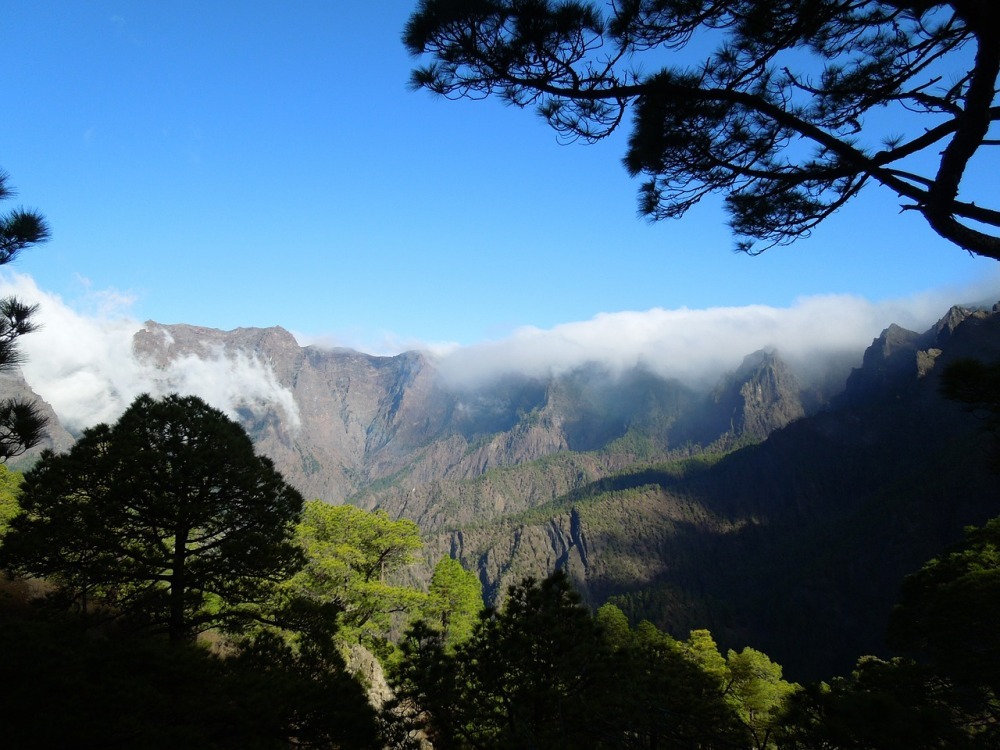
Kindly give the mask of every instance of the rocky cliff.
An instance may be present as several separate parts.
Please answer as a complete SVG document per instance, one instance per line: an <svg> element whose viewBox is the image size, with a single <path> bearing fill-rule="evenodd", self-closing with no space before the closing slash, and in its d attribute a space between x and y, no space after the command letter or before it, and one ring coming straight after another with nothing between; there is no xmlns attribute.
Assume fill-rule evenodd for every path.
<svg viewBox="0 0 1000 750"><path fill-rule="evenodd" d="M414 351L393 357L376 357L349 350L299 346L292 335L280 328L219 330L149 322L134 338L135 356L164 372L173 367L195 368L210 358L229 361L236 385L257 379L239 402L238 415L258 446L305 495L336 503L347 501L415 518L427 529L515 512L550 499L638 460L650 460L719 440L757 440L803 414L801 388L774 352L751 354L740 369L726 377L713 393L698 391L640 368L615 374L596 364L546 379L509 375L473 389L446 385L429 357ZM553 457L550 471L533 469L516 477L504 471L545 457ZM560 462L556 457L595 453L599 456ZM476 499L464 494L469 482L474 482Z"/></svg>
<svg viewBox="0 0 1000 750"><path fill-rule="evenodd" d="M761 647L798 676L819 678L846 672L861 653L885 653L881 638L903 576L959 538L963 528L1000 514L1000 480L988 470L989 437L974 414L939 395L940 372L951 362L969 356L1000 361L1000 313L955 309L923 335L892 326L873 342L841 397L829 409L773 429L765 441L725 455L630 469L598 479L535 508L496 521L430 536L427 559L449 553L480 573L486 592L495 597L523 575L542 575L556 565L566 567L592 605L612 599L635 620L646 618L682 637L694 627L709 627L724 645ZM712 396L734 423L753 409L755 397L769 393L779 415L796 401L782 396L780 369L766 353L754 356Z"/></svg>
<svg viewBox="0 0 1000 750"><path fill-rule="evenodd" d="M37 395L25 380L20 368L0 372L0 393L5 398L13 398L25 401L34 402L39 412L46 420L46 430L39 444L20 455L12 458L7 462L11 469L19 470L28 467L34 463L43 450L51 450L58 453L69 449L73 444L74 438L61 424L51 405Z"/></svg>

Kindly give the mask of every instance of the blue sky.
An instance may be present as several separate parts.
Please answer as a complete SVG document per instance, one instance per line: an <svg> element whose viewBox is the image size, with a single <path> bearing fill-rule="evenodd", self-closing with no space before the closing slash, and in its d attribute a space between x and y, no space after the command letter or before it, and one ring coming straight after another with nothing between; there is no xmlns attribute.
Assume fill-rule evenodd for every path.
<svg viewBox="0 0 1000 750"><path fill-rule="evenodd" d="M626 132L597 146L563 145L537 115L491 102L449 102L406 87L412 61L400 42L401 30L415 3L408 0L259 2L8 0L0 9L5 45L4 117L0 125L0 164L19 193L16 203L42 210L52 226L53 240L27 253L14 269L79 314L223 328L282 325L305 341L318 340L375 351L451 342L467 347L631 311L797 306L805 298L840 295L894 308L913 298L958 301L973 293L1000 298L997 263L971 257L935 236L917 216L899 213L896 196L874 187L805 240L754 258L736 254L718 204L700 206L680 221L650 224L636 216L636 184L620 165Z"/></svg>

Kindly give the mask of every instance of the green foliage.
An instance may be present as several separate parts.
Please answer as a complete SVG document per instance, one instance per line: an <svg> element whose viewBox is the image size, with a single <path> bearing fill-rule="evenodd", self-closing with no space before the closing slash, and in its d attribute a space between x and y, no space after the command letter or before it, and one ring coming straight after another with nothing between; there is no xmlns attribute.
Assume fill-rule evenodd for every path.
<svg viewBox="0 0 1000 750"><path fill-rule="evenodd" d="M625 614L615 605L607 603L598 608L595 618L597 624L601 630L605 642L614 650L626 649L633 643L633 639L629 623Z"/></svg>
<svg viewBox="0 0 1000 750"><path fill-rule="evenodd" d="M721 686L725 686L728 681L728 666L725 659L720 653L716 643L710 632L704 628L691 631L687 641L681 643L680 647L686 655Z"/></svg>
<svg viewBox="0 0 1000 750"><path fill-rule="evenodd" d="M790 699L801 687L783 680L781 666L773 662L761 652L746 646L741 652L729 651L726 659L727 683L725 698L747 730L753 746L758 750L773 747L772 737L780 727Z"/></svg>
<svg viewBox="0 0 1000 750"><path fill-rule="evenodd" d="M685 480L697 477L719 461L726 454L715 453L650 464L636 464L625 470L617 471L564 494L550 502L542 504L519 514L511 515L512 520L525 523L534 523L547 519L557 512L574 508L582 510L589 507L599 507L614 499L620 498L626 501L640 501L648 497L654 492L673 488Z"/></svg>
<svg viewBox="0 0 1000 750"><path fill-rule="evenodd" d="M250 685L260 691L254 696L263 714L276 724L290 729L286 746L357 749L383 747L377 739L376 715L360 684L347 674L344 661L334 643L328 639L299 639L294 645L277 633L264 631L242 643L235 657L230 658L238 675L245 675Z"/></svg>
<svg viewBox="0 0 1000 750"><path fill-rule="evenodd" d="M621 611L608 604L594 617L583 607L564 573L558 572L540 582L529 578L512 587L501 611L487 610L468 641L449 653L440 634L421 621L410 630L401 647L403 657L395 677L401 696L421 708L417 723L428 732L436 747L453 748L549 747L554 748L685 748L774 747L771 736L789 696L798 688L781 680L781 668L752 648L722 658L709 631L696 631L683 643L643 621L633 632Z"/></svg>
<svg viewBox="0 0 1000 750"><path fill-rule="evenodd" d="M18 499L23 481L23 475L19 472L12 471L6 465L0 464L0 541L7 530L10 522L20 511Z"/></svg>
<svg viewBox="0 0 1000 750"><path fill-rule="evenodd" d="M430 582L427 599L423 607L423 616L432 626L440 631L446 648L452 649L469 638L480 612L483 608L482 585L475 572L465 570L458 560L444 556L436 565Z"/></svg>
<svg viewBox="0 0 1000 750"><path fill-rule="evenodd" d="M18 574L44 577L59 587L60 592L87 611L94 596L131 624L165 631L178 642L214 626L241 627L273 593L273 587L300 566L300 555L291 540L292 526L301 511L302 497L282 479L269 460L256 455L250 440L240 426L195 397L170 396L158 401L146 395L138 397L114 426L99 425L86 431L69 453L57 456L48 451L26 476L20 502L24 512L14 519L0 549L3 566Z"/></svg>
<svg viewBox="0 0 1000 750"><path fill-rule="evenodd" d="M688 639L676 645L686 657L699 666L703 674L712 682L718 695L730 710L730 715L742 725L749 745L757 750L773 747L773 735L780 726L789 700L801 687L782 680L782 668L760 651L748 647L739 652L730 649L724 658L720 652L710 632L702 629L692 631Z"/></svg>
<svg viewBox="0 0 1000 750"><path fill-rule="evenodd" d="M995 722L978 717L971 724L968 716L957 710L960 700L947 684L934 679L911 661L900 659L885 661L872 657L862 657L850 676L815 685L794 695L783 726L778 733L779 746L784 750L859 750L869 748L884 750L925 750L966 747L995 747L997 738L979 730Z"/></svg>
<svg viewBox="0 0 1000 750"><path fill-rule="evenodd" d="M404 661L397 679L402 696L414 699L428 714L428 728L436 748L492 748L527 747L564 748L595 747L604 729L592 708L607 700L611 674L610 653L589 613L570 586L564 573L556 573L540 583L530 578L510 588L502 611L486 611L469 639L451 655L445 652L440 634L435 637L423 624L410 631L403 646Z"/></svg>
<svg viewBox="0 0 1000 750"><path fill-rule="evenodd" d="M534 107L564 139L597 142L614 133L632 111L632 130L623 162L630 174L644 180L639 192L640 211L653 219L678 218L710 193L723 193L739 249L752 253L805 236L870 183L878 183L905 199L935 232L968 251L1000 259L1000 213L983 205L994 197L987 192L978 201L958 200L967 166L980 149L995 145L988 133L999 117L994 104L999 66L994 0L954 0L938 2L842 2L838 0L730 0L626 0L609 4L580 0L494 0L462 3L451 0L422 0L405 28L404 42L411 53L431 58L412 73L412 84L449 98L496 96L518 107ZM867 117L888 107L894 132L884 130L884 117Z"/></svg>
<svg viewBox="0 0 1000 750"><path fill-rule="evenodd" d="M716 666L714 643L707 631L698 631L688 643L680 642L644 620L636 628L633 646L623 653L624 664L620 666L622 683L615 694L624 734L637 739L636 746L654 748L685 748L692 747L715 748L738 747L743 745L744 733L732 710L723 697L723 685L710 669Z"/></svg>
<svg viewBox="0 0 1000 750"><path fill-rule="evenodd" d="M296 529L296 538L305 556L305 565L289 582L290 591L309 600L336 604L340 609L340 638L375 645L387 637L393 613L409 612L422 603L424 597L417 591L391 583L392 574L413 561L414 553L422 547L418 526L408 519L393 520L383 511L368 512L349 505L333 506L317 500L305 503L302 519Z"/></svg>
<svg viewBox="0 0 1000 750"><path fill-rule="evenodd" d="M890 620L889 639L894 647L929 658L936 669L948 677L964 684L987 687L1000 696L1000 633L995 625L1000 618L1000 517L989 521L981 528L970 527L963 542L945 554L928 562L921 570L905 578L901 599Z"/></svg>

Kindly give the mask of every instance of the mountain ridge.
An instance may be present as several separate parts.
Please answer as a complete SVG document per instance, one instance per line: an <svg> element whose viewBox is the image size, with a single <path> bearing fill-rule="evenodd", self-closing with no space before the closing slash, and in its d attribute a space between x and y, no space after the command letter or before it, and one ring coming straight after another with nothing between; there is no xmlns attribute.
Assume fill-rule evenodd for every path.
<svg viewBox="0 0 1000 750"><path fill-rule="evenodd" d="M498 520L494 525L431 535L426 556L458 552L466 565L480 571L486 590L495 594L522 575L538 575L561 558L578 587L593 606L609 599L620 605L634 621L645 618L681 637L694 627L709 627L724 646L762 648L796 675L817 678L847 672L862 653L886 654L882 633L903 577L959 538L966 524L980 524L1000 512L999 479L988 470L988 440L972 413L940 396L937 382L944 365L971 354L1000 360L1000 313L951 310L953 325L937 326L924 335L890 328L874 341L843 395L829 408L773 431L765 440L730 453L685 475L647 468L597 483L554 504L551 512ZM576 513L576 539L567 532Z"/></svg>
<svg viewBox="0 0 1000 750"><path fill-rule="evenodd" d="M616 373L596 363L545 378L509 374L478 388L459 388L443 380L432 358L414 351L387 357L300 345L282 328L220 330L148 322L135 337L135 353L170 382L171 368L196 369L210 357L230 363L247 389L234 410L258 447L304 495L415 519L426 536L425 563L409 573L424 581L439 555L453 555L477 573L493 601L522 575L543 575L556 566L566 567L589 604L616 601L634 621L645 618L682 637L692 627L709 627L723 645L761 647L798 675L823 676L846 671L860 653L882 653L881 630L903 576L957 538L963 526L999 513L996 477L986 473L985 440L973 415L938 394L939 373L947 363L968 355L1000 360L1000 312L954 307L923 334L891 324L870 344L836 396L804 385L773 348L751 352L730 372L699 390L639 367ZM822 646L803 647L802 633L822 632Z"/></svg>
<svg viewBox="0 0 1000 750"><path fill-rule="evenodd" d="M760 439L767 431L803 414L802 398L818 400L814 394L775 392L759 398L755 406L717 418L718 434L705 433L700 415L707 410L740 409L737 403L708 402L691 388L640 368L614 375L595 363L547 379L509 374L477 389L450 386L441 378L430 358L416 351L385 358L349 350L299 346L291 334L278 326L265 329L240 328L226 332L183 324L164 325L149 321L134 337L135 356L155 367L213 357L260 362L274 375L273 392L283 394L272 403L246 403L236 411L261 451L273 459L292 484L309 496L336 503L377 494L380 486L405 479L412 487L470 480L497 469L568 451L583 452L601 449L635 431L656 435L651 453L664 456L677 443ZM781 361L772 352L771 373Z"/></svg>

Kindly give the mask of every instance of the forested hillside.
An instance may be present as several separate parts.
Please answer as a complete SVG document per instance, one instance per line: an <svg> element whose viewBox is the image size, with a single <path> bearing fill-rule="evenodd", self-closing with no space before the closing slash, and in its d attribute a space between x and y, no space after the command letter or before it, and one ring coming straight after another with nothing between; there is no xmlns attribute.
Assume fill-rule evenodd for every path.
<svg viewBox="0 0 1000 750"><path fill-rule="evenodd" d="M629 468L562 495L549 503L490 524L461 527L432 538L432 554L449 551L480 571L487 591L496 593L525 574L565 567L591 604L614 601L636 621L646 618L675 634L706 626L727 646L757 644L801 678L843 672L859 653L885 653L884 626L904 575L960 537L964 525L982 523L1000 512L997 478L990 468L990 438L978 416L940 394L940 373L949 363L970 356L1000 358L1000 314L955 310L929 331L919 335L893 326L874 342L832 407L773 432L767 440L723 455ZM509 472L544 471L539 464ZM485 478L468 486L473 498Z"/></svg>
<svg viewBox="0 0 1000 750"><path fill-rule="evenodd" d="M475 390L457 389L438 377L431 359L415 353L388 358L300 347L281 329L221 331L148 323L136 338L136 355L164 368L170 362L220 356L266 363L284 400L248 402L238 415L258 446L307 495L415 520L428 538L425 567L412 570L410 579L425 583L438 556L452 555L477 572L490 602L525 575L542 576L562 566L590 605L616 601L635 623L646 617L674 634L708 626L725 645L758 644L798 675L818 676L844 670L859 653L884 653L883 626L903 575L956 539L964 526L996 515L996 481L986 468L987 439L975 414L939 395L940 373L948 363L966 357L1000 357L998 314L956 308L923 334L891 326L871 345L839 395L804 386L774 350L749 354L742 366L702 392L639 369L615 375L596 365L544 380L510 376Z"/></svg>

